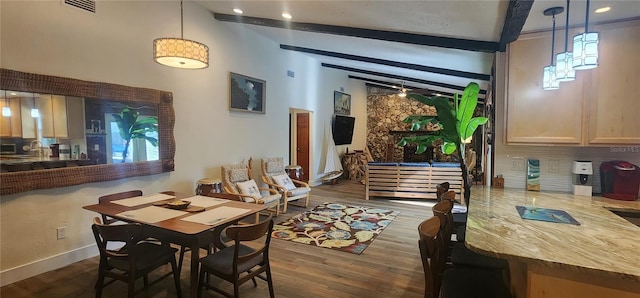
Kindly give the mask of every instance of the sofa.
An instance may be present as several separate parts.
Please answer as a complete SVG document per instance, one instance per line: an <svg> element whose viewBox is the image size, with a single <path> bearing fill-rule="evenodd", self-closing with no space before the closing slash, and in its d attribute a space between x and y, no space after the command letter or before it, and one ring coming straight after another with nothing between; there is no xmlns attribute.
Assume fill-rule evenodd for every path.
<svg viewBox="0 0 640 298"><path fill-rule="evenodd" d="M417 163L403 162L398 163L392 162L369 162L366 167L365 183L366 197L366 201L373 197L413 198L420 199L436 199L436 185L445 182L450 182L450 190L454 190L458 199L460 199L462 188L462 173L459 163L451 162L434 162L430 163L424 162Z"/></svg>

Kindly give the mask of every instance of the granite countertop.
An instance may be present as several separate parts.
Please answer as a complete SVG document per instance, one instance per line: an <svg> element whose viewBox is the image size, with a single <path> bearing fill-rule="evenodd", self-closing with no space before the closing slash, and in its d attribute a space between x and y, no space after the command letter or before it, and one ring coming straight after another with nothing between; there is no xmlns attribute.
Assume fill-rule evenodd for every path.
<svg viewBox="0 0 640 298"><path fill-rule="evenodd" d="M640 213L640 201L621 201L598 197L575 196L563 193L537 192L509 189L492 189L473 186L466 233L466 244L470 249L483 254L520 262L573 271L599 275L605 274L612 277L640 283L640 228L610 211L609 209L636 213ZM522 219L516 209L517 205L564 210L581 224L577 225Z"/></svg>

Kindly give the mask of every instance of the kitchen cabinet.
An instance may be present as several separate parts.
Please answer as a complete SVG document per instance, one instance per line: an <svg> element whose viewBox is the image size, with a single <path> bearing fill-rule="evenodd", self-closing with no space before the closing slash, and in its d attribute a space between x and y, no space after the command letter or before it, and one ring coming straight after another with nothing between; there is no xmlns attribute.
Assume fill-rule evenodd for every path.
<svg viewBox="0 0 640 298"><path fill-rule="evenodd" d="M630 24L601 29L599 49L600 55L598 68L590 70L592 84L587 85L585 89L589 104L587 110L589 118L588 125L587 144L640 144L640 101L634 89L640 87L640 26L640 22L636 22L634 26Z"/></svg>
<svg viewBox="0 0 640 298"><path fill-rule="evenodd" d="M18 137L18 138L22 136L21 113L20 106L20 102L19 98L10 98L12 99L7 99L3 102L2 106L8 106L11 111L11 117L0 117L0 137Z"/></svg>
<svg viewBox="0 0 640 298"><path fill-rule="evenodd" d="M36 98L36 105L40 112L40 128L41 136L47 138L68 138L67 120L66 99L64 96L54 95L44 95Z"/></svg>
<svg viewBox="0 0 640 298"><path fill-rule="evenodd" d="M524 34L516 41L510 44L507 55L507 81L505 127L505 136L507 144L542 144L578 146L591 146L640 144L640 102L633 94L633 90L640 85L640 72L636 69L640 62L640 38L640 21L631 21L595 26L594 30L600 32L599 55L599 66L594 69L577 71L576 80L569 82L561 82L558 90L542 90L542 68L550 64L551 32ZM556 53L563 51L564 43L563 31L555 36ZM582 32L583 28L569 30L570 41L573 35Z"/></svg>
<svg viewBox="0 0 640 298"><path fill-rule="evenodd" d="M37 137L37 130L36 119L31 116L31 111L35 106L35 100L32 98L20 98L21 121L22 133L22 138L33 139Z"/></svg>

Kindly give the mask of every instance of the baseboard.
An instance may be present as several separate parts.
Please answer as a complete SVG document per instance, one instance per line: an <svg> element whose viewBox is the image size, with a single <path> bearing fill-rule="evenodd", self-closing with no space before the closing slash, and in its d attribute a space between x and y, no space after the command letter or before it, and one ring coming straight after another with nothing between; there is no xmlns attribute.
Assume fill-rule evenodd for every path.
<svg viewBox="0 0 640 298"><path fill-rule="evenodd" d="M57 269L82 260L93 257L98 255L98 250L96 244L94 244L60 254L36 261L23 265L5 270L0 272L0 286L4 286L33 276Z"/></svg>

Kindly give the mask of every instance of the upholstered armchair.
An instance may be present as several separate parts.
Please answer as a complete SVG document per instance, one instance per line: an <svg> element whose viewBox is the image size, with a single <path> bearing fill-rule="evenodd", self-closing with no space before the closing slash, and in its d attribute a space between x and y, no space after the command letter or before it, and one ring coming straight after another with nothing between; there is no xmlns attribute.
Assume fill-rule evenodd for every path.
<svg viewBox="0 0 640 298"><path fill-rule="evenodd" d="M308 184L302 181L290 178L285 171L283 159L282 157L278 157L274 158L266 158L261 160L261 165L262 179L265 184L269 185L270 188L275 189L283 196L283 208L282 212L286 213L288 204L291 200L300 202L292 205L303 207L307 207L309 202L309 195L311 190Z"/></svg>
<svg viewBox="0 0 640 298"><path fill-rule="evenodd" d="M241 197L244 202L263 204L269 207L268 211L274 212L276 216L280 214L280 199L283 197L276 190L268 188L260 188L251 177L251 160L250 158L247 165L241 164L222 166L222 179L225 192L238 195ZM259 219L257 214L256 221Z"/></svg>

